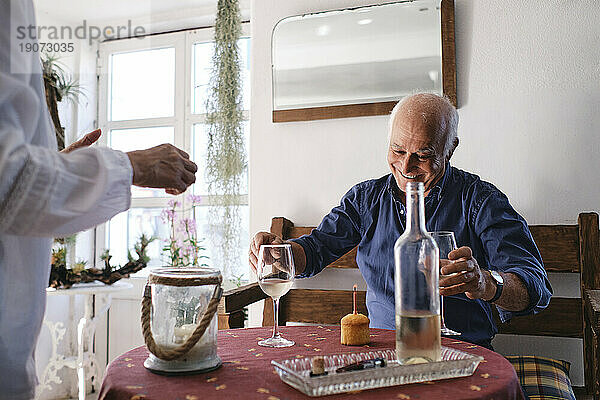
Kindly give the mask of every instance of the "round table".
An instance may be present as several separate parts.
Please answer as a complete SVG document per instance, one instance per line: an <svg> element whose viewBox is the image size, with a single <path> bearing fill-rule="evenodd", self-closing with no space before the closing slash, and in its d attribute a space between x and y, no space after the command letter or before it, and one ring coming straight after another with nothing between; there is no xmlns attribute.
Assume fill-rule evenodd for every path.
<svg viewBox="0 0 600 400"><path fill-rule="evenodd" d="M278 349L267 348L256 345L258 341L271 335L271 327L223 330L218 332L218 353L223 362L222 368L203 374L170 377L153 374L142 367L148 353L144 346L132 350L118 357L108 365L98 400L163 400L238 399L258 399L265 400L304 399L309 397L281 381L270 363L271 359L280 360L298 356L306 357L321 354L365 351L367 346L344 346L340 344L340 326L288 326L280 329L283 336L297 342L293 347ZM361 391L359 399L524 399L514 368L503 356L482 347L452 339L442 338L442 345L485 357L472 376L438 381ZM371 342L368 349L395 348L395 331L371 329ZM357 392L327 396L328 399L357 398Z"/></svg>

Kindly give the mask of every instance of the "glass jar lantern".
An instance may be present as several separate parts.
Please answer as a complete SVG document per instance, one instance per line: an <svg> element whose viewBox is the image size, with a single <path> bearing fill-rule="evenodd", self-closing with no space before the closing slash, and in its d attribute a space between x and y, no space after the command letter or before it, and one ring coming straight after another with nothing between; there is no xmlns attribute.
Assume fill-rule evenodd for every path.
<svg viewBox="0 0 600 400"><path fill-rule="evenodd" d="M221 361L217 354L217 310L222 292L221 283L223 278L218 270L206 268L162 268L150 272L142 304L142 327L145 343L150 353L143 365L150 371L161 374L186 374L211 371L221 366Z"/></svg>

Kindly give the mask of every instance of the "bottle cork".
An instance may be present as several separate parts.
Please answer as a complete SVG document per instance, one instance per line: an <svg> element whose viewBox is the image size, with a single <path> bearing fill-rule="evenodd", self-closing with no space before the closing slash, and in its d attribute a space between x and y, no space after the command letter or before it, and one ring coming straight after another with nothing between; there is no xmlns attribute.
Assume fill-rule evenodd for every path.
<svg viewBox="0 0 600 400"><path fill-rule="evenodd" d="M328 374L325 370L324 365L324 358L321 356L316 356L312 358L311 363L311 369L310 376L312 377L324 375Z"/></svg>

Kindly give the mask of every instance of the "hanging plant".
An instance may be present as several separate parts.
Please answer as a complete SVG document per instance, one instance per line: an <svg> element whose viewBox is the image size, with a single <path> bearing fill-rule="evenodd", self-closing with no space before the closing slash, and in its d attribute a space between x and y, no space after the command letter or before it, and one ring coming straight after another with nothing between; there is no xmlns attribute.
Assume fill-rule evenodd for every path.
<svg viewBox="0 0 600 400"><path fill-rule="evenodd" d="M58 61L58 57L50 54L43 54L41 59L47 106L54 126L59 151L65 149L65 138L64 129L60 122L58 111L58 103L64 100L68 100L72 102L78 102L80 96L86 97L78 81L72 78L70 74L65 71Z"/></svg>
<svg viewBox="0 0 600 400"><path fill-rule="evenodd" d="M241 23L238 0L219 0L215 28L215 48L213 57L207 104L208 136L208 143L206 165L206 177L209 192L214 200L209 215L209 223L219 231L220 235L213 235L213 239L222 258L222 270L225 277L230 278L235 265L239 263L240 257L239 250L240 246L241 220L239 212L239 199L245 170L247 166L244 142L243 125L240 55L237 43L241 33Z"/></svg>

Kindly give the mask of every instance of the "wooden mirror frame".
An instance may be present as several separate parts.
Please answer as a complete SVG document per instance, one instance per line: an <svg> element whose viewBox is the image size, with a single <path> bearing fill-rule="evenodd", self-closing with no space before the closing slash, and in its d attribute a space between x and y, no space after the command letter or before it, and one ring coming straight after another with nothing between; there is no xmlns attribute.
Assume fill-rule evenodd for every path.
<svg viewBox="0 0 600 400"><path fill-rule="evenodd" d="M334 106L314 107L280 110L274 110L272 114L273 123L284 122L304 121L367 116L388 115L398 101L386 101L381 102L341 105ZM442 53L442 80L443 92L450 100L455 107L457 107L456 82L455 43L455 25L454 0L441 0L441 31Z"/></svg>

